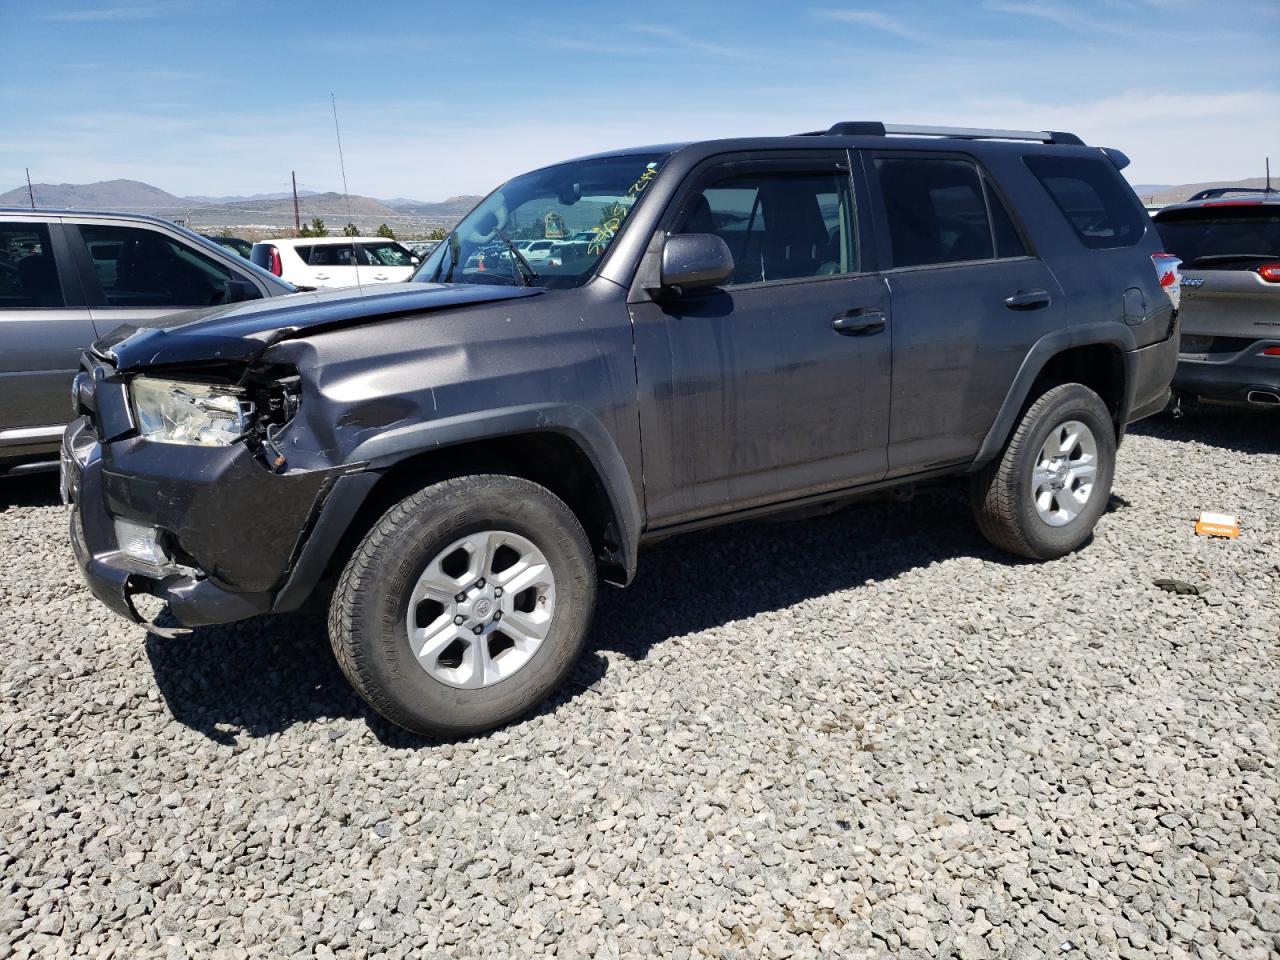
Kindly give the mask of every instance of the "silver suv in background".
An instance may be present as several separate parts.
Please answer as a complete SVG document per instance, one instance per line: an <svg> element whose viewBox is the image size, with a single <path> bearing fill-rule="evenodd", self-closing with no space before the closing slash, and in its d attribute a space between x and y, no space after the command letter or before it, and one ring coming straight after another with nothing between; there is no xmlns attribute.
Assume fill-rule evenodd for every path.
<svg viewBox="0 0 1280 960"><path fill-rule="evenodd" d="M203 237L167 221L141 215L0 209L0 476L42 468L47 463L55 464L60 437L72 411L70 389L82 352L94 340L123 325L147 326L157 317L194 307L207 307L295 292L295 288Z"/></svg>
<svg viewBox="0 0 1280 960"><path fill-rule="evenodd" d="M1197 194L1188 201L1161 209L1153 218L1165 250L1181 258L1181 297L1182 333L1178 365L1173 384L1175 391L1190 398L1243 403L1280 410L1280 192L1272 190L1214 189Z"/></svg>

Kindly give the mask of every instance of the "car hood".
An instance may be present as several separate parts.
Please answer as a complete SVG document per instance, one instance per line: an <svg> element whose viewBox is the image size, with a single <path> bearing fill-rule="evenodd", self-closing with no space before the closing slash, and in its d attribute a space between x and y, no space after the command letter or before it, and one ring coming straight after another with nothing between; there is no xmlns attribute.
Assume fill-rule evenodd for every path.
<svg viewBox="0 0 1280 960"><path fill-rule="evenodd" d="M301 293L218 307L176 313L152 322L146 327L123 326L97 341L92 348L97 355L110 359L122 371L154 366L202 361L253 362L273 344L291 338L413 314L423 314L451 308L536 296L544 292L541 288L460 284L382 283L372 287Z"/></svg>

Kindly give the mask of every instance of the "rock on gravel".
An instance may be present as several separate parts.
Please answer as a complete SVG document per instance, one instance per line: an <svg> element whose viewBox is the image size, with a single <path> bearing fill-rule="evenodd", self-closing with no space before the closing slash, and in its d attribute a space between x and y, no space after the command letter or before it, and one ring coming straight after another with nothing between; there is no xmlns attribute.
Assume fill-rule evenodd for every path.
<svg viewBox="0 0 1280 960"><path fill-rule="evenodd" d="M314 620L256 621L161 641L110 615L84 589L72 563L52 477L0 483L0 693L0 957L861 957L1274 957L1280 949L1280 588L1280 419L1226 411L1138 425L1123 446L1112 508L1083 552L1042 566L1010 560L981 542L957 492L930 489L905 506L871 503L820 519L755 524L667 542L649 551L631 592L605 591L590 650L561 694L534 716L486 737L446 745L417 740L372 717L344 683ZM1244 531L1237 541L1200 540L1190 530L1200 508L1239 513ZM1162 576L1212 587L1218 605L1153 587Z"/></svg>

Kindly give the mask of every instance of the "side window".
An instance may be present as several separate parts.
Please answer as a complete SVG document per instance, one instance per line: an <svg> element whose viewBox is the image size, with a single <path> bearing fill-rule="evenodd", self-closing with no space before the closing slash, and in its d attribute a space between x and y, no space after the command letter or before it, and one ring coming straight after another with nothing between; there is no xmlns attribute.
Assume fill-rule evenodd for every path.
<svg viewBox="0 0 1280 960"><path fill-rule="evenodd" d="M881 157L874 160L888 221L893 267L902 267L993 259L993 235L981 178L974 163L957 159L913 157Z"/></svg>
<svg viewBox="0 0 1280 960"><path fill-rule="evenodd" d="M675 233L716 233L726 242L735 262L733 285L854 273L859 269L855 212L848 175L840 170L818 173L763 171L735 174L713 182L688 201Z"/></svg>
<svg viewBox="0 0 1280 960"><path fill-rule="evenodd" d="M232 271L195 250L157 231L133 227L81 224L79 232L90 256L108 307L185 308L219 305L225 302L224 281L235 278Z"/></svg>
<svg viewBox="0 0 1280 960"><path fill-rule="evenodd" d="M47 225L38 223L7 223L0 223L0 310L11 309L58 308L66 306L59 280Z"/></svg>
<svg viewBox="0 0 1280 960"><path fill-rule="evenodd" d="M1134 246L1144 234L1147 219L1131 189L1109 161L1082 157L1061 157L1042 154L1024 156L1025 164L1044 187L1086 247L1094 249Z"/></svg>

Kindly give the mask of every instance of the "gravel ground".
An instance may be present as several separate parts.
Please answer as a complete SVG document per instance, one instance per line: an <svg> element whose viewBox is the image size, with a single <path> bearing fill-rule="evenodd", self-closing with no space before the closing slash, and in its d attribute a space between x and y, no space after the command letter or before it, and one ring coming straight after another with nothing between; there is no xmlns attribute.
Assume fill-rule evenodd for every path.
<svg viewBox="0 0 1280 960"><path fill-rule="evenodd" d="M314 624L297 619L202 630L188 640L153 640L95 604L75 572L49 477L0 486L0 633L4 638L0 808L0 957L526 957L1274 957L1280 954L1280 515L1280 420L1233 411L1141 425L1123 447L1113 507L1084 552L1044 566L1012 562L982 544L958 495L928 491L903 507L880 502L804 522L755 524L671 541L648 551L631 592L605 591L590 651L562 694L535 716L490 736L444 745L414 739L373 718L346 686ZM1240 513L1244 532L1236 542L1197 539L1190 530L1202 506ZM1166 576L1207 587L1206 596L1178 596L1151 585Z"/></svg>

